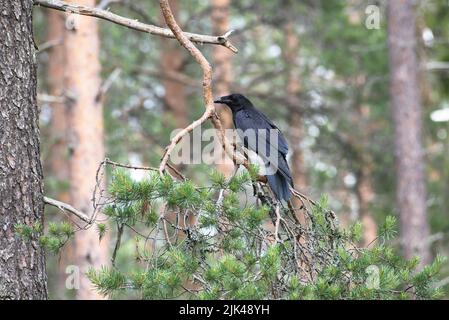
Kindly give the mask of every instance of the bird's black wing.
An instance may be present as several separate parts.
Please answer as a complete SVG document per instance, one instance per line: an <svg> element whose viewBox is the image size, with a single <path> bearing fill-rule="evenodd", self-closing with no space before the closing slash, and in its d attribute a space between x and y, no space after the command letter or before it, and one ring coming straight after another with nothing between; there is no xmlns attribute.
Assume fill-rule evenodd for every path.
<svg viewBox="0 0 449 320"><path fill-rule="evenodd" d="M289 147L287 142L283 134L275 124L265 115L261 112L255 109L251 109L249 110L242 110L238 112L234 115L234 124L236 128L246 132L247 129L262 130L276 130L278 134L277 137L277 148L279 152L285 156L287 155ZM270 141L266 141L271 145L274 145ZM269 138L269 135L266 136Z"/></svg>
<svg viewBox="0 0 449 320"><path fill-rule="evenodd" d="M278 148L280 152L286 156L288 152L289 146L288 148L288 144L283 134L280 130L266 115L259 111L257 111L258 115L259 116L263 118L269 125L271 129L274 129L278 131Z"/></svg>
<svg viewBox="0 0 449 320"><path fill-rule="evenodd" d="M234 114L234 124L236 128L241 130L244 132L249 129L256 130L256 138L255 145L258 146L264 141L260 141L260 135L257 135L257 130L267 130L265 137L266 150L270 150L270 147L276 148L279 154L278 167L279 172L286 178L291 181L291 174L286 161L286 156L288 152L288 145L286 140L282 133L273 122L262 113L255 109L242 110ZM277 130L277 147L270 139L268 131L272 129ZM253 144L249 143L244 139L245 146L249 149L256 152L265 160L268 159L261 154L260 154Z"/></svg>

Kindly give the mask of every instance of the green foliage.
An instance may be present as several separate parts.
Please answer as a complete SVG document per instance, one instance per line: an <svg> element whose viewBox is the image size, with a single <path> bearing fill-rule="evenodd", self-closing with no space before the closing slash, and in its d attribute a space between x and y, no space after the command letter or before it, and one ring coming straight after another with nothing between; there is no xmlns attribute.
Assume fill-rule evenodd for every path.
<svg viewBox="0 0 449 320"><path fill-rule="evenodd" d="M124 289L126 279L117 269L113 268L102 267L101 269L97 271L92 268L88 270L87 275L90 280L95 286L99 291L101 293L105 295L110 294L118 290Z"/></svg>
<svg viewBox="0 0 449 320"><path fill-rule="evenodd" d="M369 167L376 199L371 202L370 211L378 222L384 220L386 212L392 212L394 203L393 144L389 105L387 41L385 2L377 2L381 9L381 27L378 31L364 27L365 8L373 2L365 0L352 3L341 1L244 1L232 1L230 16L234 28L246 31L236 33L234 40L245 44L233 59L234 86L255 94L250 98L282 128L288 128L292 109L285 104L287 71L299 76L302 91L297 94L301 107L301 123L305 126L301 137L305 150L307 171L313 188L323 193L342 189L342 180L335 178L335 167L338 162L338 171L357 175L361 167ZM120 68L122 73L108 92L108 105L105 109L105 139L109 158L126 162L131 149L145 163L157 163L171 131L179 122L166 112L161 122L163 91L159 66L163 41L148 41L147 35L105 22L100 22L102 77L106 80L114 69ZM115 203L105 210L116 223L128 225L141 231L158 227L163 206L168 203L174 210L179 199L183 201L182 210L196 215L202 228L216 230L222 215L232 220L233 230L243 227L258 230L270 212L252 204L237 205L242 187L237 180L228 181L218 172L209 191L217 193L225 188L225 208L209 195L196 196L188 185L174 191L170 177L163 184L155 176L136 184L124 169L109 186ZM449 197L439 196L447 193L449 177L449 159L447 151L449 136L446 124L432 122L428 113L446 106L449 95L447 72L427 71L421 77L424 95L423 104L425 141L433 147L427 158L427 170L431 175L428 184L430 198L428 211L433 233L446 233L449 228ZM429 4L416 6L420 32L431 30L434 37L430 46L418 40L419 55L430 61L448 61L449 57L447 46L449 13L446 0L435 0ZM338 234L327 224L325 211L315 211L314 227L316 231L317 247L326 250L327 244L339 237L358 243L361 224L356 224ZM211 34L210 19L197 19L210 11L210 3L203 1L188 1L179 10L181 20L188 21L195 32ZM112 7L113 12L148 23L159 14L159 8L150 2L136 0ZM291 20L294 25L301 45L295 63L284 61L285 27ZM196 119L203 111L201 96L187 89L188 120ZM42 119L42 158L46 159L51 153L55 138L50 136L49 119ZM383 250L396 234L388 219L379 230L381 238L371 250ZM41 10L36 10L33 22L37 44L46 42L45 16ZM47 174L45 179L46 192L54 196L62 190L68 190L70 183ZM179 72L193 79L200 79L200 73L193 59L185 59ZM247 244L242 238L225 235L222 242L232 250ZM25 239L38 239L41 231L25 226L17 230ZM202 185L206 174L189 166L189 175ZM45 72L39 72L41 90L50 92ZM37 56L43 71L48 61L47 50ZM311 289L299 290L301 298L313 297ZM105 225L100 224L96 227L100 239L106 231ZM56 248L64 242L54 238L46 241ZM248 170L252 181L256 179L258 169ZM201 49L208 55L213 48L204 45ZM447 245L447 240L440 240L433 245ZM409 262L416 267L417 258ZM155 152L148 152L149 143ZM361 20L352 21L353 14ZM325 170L316 163L325 164Z"/></svg>
<svg viewBox="0 0 449 320"><path fill-rule="evenodd" d="M103 223L97 223L96 226L99 237L100 242L106 233L107 229L107 225Z"/></svg>
<svg viewBox="0 0 449 320"><path fill-rule="evenodd" d="M55 254L59 253L60 249L73 237L74 233L73 227L70 223L66 222L59 223L51 222L48 225L48 230L46 234L42 236L42 226L38 223L33 224L32 226L28 226L24 224L17 224L15 227L17 234L29 241L34 239L38 239L40 245L44 248Z"/></svg>
<svg viewBox="0 0 449 320"><path fill-rule="evenodd" d="M73 237L74 233L73 227L70 223L66 222L58 223L50 222L48 225L48 230L47 234L40 237L39 242L41 246L47 249L54 254L57 254L66 243Z"/></svg>
<svg viewBox="0 0 449 320"><path fill-rule="evenodd" d="M384 240L384 241L392 239L396 234L397 232L395 227L396 225L396 218L393 216L387 216L384 224L382 224L379 230L379 234L380 238Z"/></svg>
<svg viewBox="0 0 449 320"><path fill-rule="evenodd" d="M42 225L38 222L37 222L29 226L25 224L16 224L15 226L15 230L17 234L27 240L32 240L40 235L42 231Z"/></svg>
<svg viewBox="0 0 449 320"><path fill-rule="evenodd" d="M115 198L105 211L110 218L126 226L132 227L130 233L140 227L149 225L153 227L148 236L137 234L145 239L159 235L158 242L143 246L141 241L136 241L137 261L131 272L108 268L89 271L89 278L102 294L109 295L130 290L137 292L142 299L171 299L180 297L194 299L408 299L432 299L440 297L442 291L433 284L445 260L438 256L432 264L419 271L417 258L408 261L401 258L393 247L387 244L394 234L396 220L389 216L379 230L379 239L365 249L354 244L361 238L361 225L357 222L344 231L334 226L335 222L327 208L327 197L323 196L311 209L309 227L304 227L307 255L301 258L296 257L301 242L290 241L286 230L279 229L278 242L274 242L274 234L265 227L272 222L273 207L268 203L262 205L242 203L239 191L240 185L251 181L251 175L242 173L227 180L215 171L211 175L212 186L198 188L190 181L177 181L167 176L160 177L157 173L150 174L147 180L134 181L122 171L117 171L113 177L110 189ZM198 224L193 228L167 220L161 208L176 213L178 217L189 214L198 217ZM288 209L281 208L280 214L288 220ZM166 230L162 239L157 227ZM166 203L157 208L155 203ZM56 229L52 228L52 234L57 234Z"/></svg>
<svg viewBox="0 0 449 320"><path fill-rule="evenodd" d="M258 179L260 169L258 165L256 164L250 164L249 169L248 167L248 172L250 176L252 181L254 181Z"/></svg>

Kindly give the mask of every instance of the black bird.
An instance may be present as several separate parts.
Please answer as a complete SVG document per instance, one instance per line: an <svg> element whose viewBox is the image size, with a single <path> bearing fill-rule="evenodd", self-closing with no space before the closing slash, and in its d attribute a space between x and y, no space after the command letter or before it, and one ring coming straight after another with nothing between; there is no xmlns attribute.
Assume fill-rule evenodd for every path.
<svg viewBox="0 0 449 320"><path fill-rule="evenodd" d="M243 137L244 146L248 149L254 151L264 160L266 168L270 168L272 173L266 175L268 183L278 200L289 200L291 196L290 188L293 184L292 176L286 158L288 151L288 145L286 140L282 133L272 121L265 115L254 107L250 100L240 94L233 94L219 98L213 102L227 105L232 111L234 125L237 130L239 129L243 132L250 130L254 130L255 134L255 141L249 141L248 136ZM270 130L275 130L277 143L272 138L270 134ZM277 167L271 160L274 156L277 163ZM276 154L268 154L274 150ZM262 151L264 144L266 152Z"/></svg>

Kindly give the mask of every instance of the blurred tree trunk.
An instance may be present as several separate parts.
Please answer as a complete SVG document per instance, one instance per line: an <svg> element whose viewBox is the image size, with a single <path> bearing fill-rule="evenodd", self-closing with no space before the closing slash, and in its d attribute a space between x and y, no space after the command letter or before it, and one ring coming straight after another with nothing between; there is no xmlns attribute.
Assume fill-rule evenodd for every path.
<svg viewBox="0 0 449 320"><path fill-rule="evenodd" d="M366 246L376 239L377 235L377 224L374 218L371 213L370 206L372 201L374 197L374 193L371 179L372 177L371 168L369 164L365 162L362 162L362 168L357 172L356 194L359 206L359 217L363 226L363 246L367 247Z"/></svg>
<svg viewBox="0 0 449 320"><path fill-rule="evenodd" d="M429 236L429 228L426 209L426 186L424 170L424 155L422 139L422 125L421 100L418 79L418 61L416 51L416 20L412 1L389 1L388 6L388 38L391 75L391 86L392 112L395 125L396 162L397 170L397 199L401 224L401 240L405 256L409 258L417 254L421 259L421 265L430 261L430 252L427 240Z"/></svg>
<svg viewBox="0 0 449 320"><path fill-rule="evenodd" d="M162 81L165 91L164 100L165 108L163 117L163 121L170 127L174 126L178 129L186 127L189 123L189 118L187 104L187 96L185 84L175 80L177 78L170 75L178 75L184 72L186 62L184 49L177 42L170 39L161 38L161 48L160 67L163 74ZM171 211L166 214L166 218L172 223L179 223L180 228L187 228L186 224L190 226L196 225L196 217L190 214L186 220L183 214L181 214L178 221L178 214ZM170 4L174 16L178 19L180 8L179 4L177 0L172 0ZM185 165L184 163L174 165L176 168L182 171ZM185 239L185 233L179 232L178 239ZM161 24L164 25L165 21L162 13L160 16ZM183 139L181 143L190 143L191 139ZM187 282L186 286L193 288L193 283Z"/></svg>
<svg viewBox="0 0 449 320"><path fill-rule="evenodd" d="M16 236L15 225L21 223L30 226L37 223L43 226L43 174L40 160L39 121L39 112L36 101L36 71L35 54L32 25L32 2L23 0L12 1L0 0L0 38L1 48L0 71L0 217L0 299L47 299L47 278L45 268L45 255L38 242L40 233L34 234L30 240Z"/></svg>
<svg viewBox="0 0 449 320"><path fill-rule="evenodd" d="M65 82L68 113L68 132L70 180L71 185L70 192L71 204L78 209L87 213L92 213L92 199L95 182L96 171L105 154L103 138L103 116L102 99L98 96L100 85L99 40L97 20L90 17L72 15L68 17L70 23L65 33L65 46L66 69ZM84 274L90 266L97 268L108 263L107 239L103 239L100 244L97 232L95 226L85 231L76 233L73 250L72 263L80 268L81 274L80 287L76 294L77 299L98 299L102 297L95 292L89 280ZM95 7L95 0L77 0L72 2L91 7Z"/></svg>
<svg viewBox="0 0 449 320"><path fill-rule="evenodd" d="M299 36L294 29L295 25L292 21L288 21L284 28L284 49L283 53L286 70L286 90L287 98L291 104L297 104L299 100L298 96L301 90L301 85L297 63L299 56ZM301 146L301 142L304 135L302 118L299 109L299 104L298 109L293 111L288 119L290 142L290 146L292 151L291 164L291 171L292 171L294 187L302 192L306 192L307 180L305 169L305 163ZM292 198L292 203L295 208L301 207L301 201L296 198ZM297 218L300 223L305 223L305 217L299 212L296 213ZM303 242L305 239L301 239Z"/></svg>
<svg viewBox="0 0 449 320"><path fill-rule="evenodd" d="M164 121L176 126L178 128L183 128L188 125L188 120L187 97L184 83L173 80L174 79L169 75L182 73L185 67L185 53L183 48L175 41L163 38L161 41L161 58L160 62L163 75L162 79L162 84L165 90L164 100L166 111L164 114ZM173 14L177 17L179 13L179 4L177 0L171 0L170 4ZM161 15L161 23L165 24L163 17Z"/></svg>
<svg viewBox="0 0 449 320"><path fill-rule="evenodd" d="M50 136L52 140L49 157L49 171L46 175L56 179L58 188L56 198L64 202L70 202L69 188L67 185L69 182L69 170L67 149L67 108L64 102L55 101L50 104L52 112L50 127ZM55 10L47 10L47 37L46 41L52 45L49 51L49 55L47 69L47 75L49 90L49 94L59 98L63 98L65 94L64 84L65 54L64 42L65 26L65 15ZM66 277L65 268L67 264L67 260L73 253L73 248L70 243L62 251L58 266L57 289L57 295L62 298L64 293Z"/></svg>
<svg viewBox="0 0 449 320"><path fill-rule="evenodd" d="M232 68L232 57L233 53L228 49L221 46L214 46L212 54L213 63L215 68L215 77L216 77L214 85L215 89L215 93L217 97L230 94L233 77ZM211 16L212 20L213 34L221 35L230 30L230 18L229 9L231 0L212 0L212 12ZM225 107L219 107L219 114L225 129L233 128L232 115L229 109ZM234 165L230 159L225 159L229 162L219 164L217 167L218 170L228 177L234 172ZM217 145L216 148L222 149L222 145Z"/></svg>
<svg viewBox="0 0 449 320"><path fill-rule="evenodd" d="M50 103L52 114L50 128L50 135L52 142L49 159L51 173L61 187L57 196L61 201L66 202L70 200L68 190L64 188L63 183L67 183L69 174L67 160L67 114L64 102L55 101ZM64 98L64 69L65 65L64 52L64 39L65 19L64 14L55 10L47 10L47 42L52 44L49 53L47 75L50 96Z"/></svg>
<svg viewBox="0 0 449 320"><path fill-rule="evenodd" d="M295 25L294 23L290 21L286 25L284 29L285 38L284 49L284 58L286 63L287 77L286 89L288 98L292 104L298 103L298 97L301 90L301 86L297 64L299 53L299 36L294 29ZM302 119L298 104L298 109L293 111L290 115L289 119L290 135L290 142L292 150L291 167L295 188L303 192L306 192L307 182L307 177L305 167L304 155L301 149L301 142L304 135Z"/></svg>
<svg viewBox="0 0 449 320"><path fill-rule="evenodd" d="M358 217L361 221L363 228L362 246L366 246L376 239L377 235L377 224L371 212L371 205L376 193L373 188L372 173L374 164L370 150L371 136L375 133L370 124L370 110L369 106L363 104L363 87L366 83L366 77L362 76L357 78L356 82L361 81L361 83L355 85L356 96L354 105L355 109L352 119L354 128L358 128L359 135L355 135L353 139L350 140L356 153L356 169L355 167L356 180L355 191L358 204Z"/></svg>

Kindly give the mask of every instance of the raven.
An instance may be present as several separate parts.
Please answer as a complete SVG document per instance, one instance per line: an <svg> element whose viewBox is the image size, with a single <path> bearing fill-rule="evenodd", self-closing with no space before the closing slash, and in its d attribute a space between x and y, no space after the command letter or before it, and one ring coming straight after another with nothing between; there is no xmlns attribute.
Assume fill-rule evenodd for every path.
<svg viewBox="0 0 449 320"><path fill-rule="evenodd" d="M265 168L269 170L268 174L266 175L268 183L278 200L289 200L291 196L290 186L293 186L293 182L289 167L286 158L288 151L288 144L282 133L272 121L265 115L254 107L250 100L240 94L229 94L231 95L221 97L213 102L227 105L232 111L234 125L243 140L245 148L253 151L261 157L265 164ZM251 134L246 133L252 131L255 138L251 142ZM272 154L273 150L275 154Z"/></svg>

